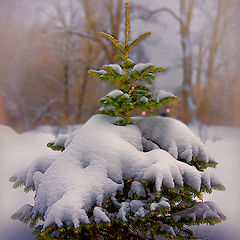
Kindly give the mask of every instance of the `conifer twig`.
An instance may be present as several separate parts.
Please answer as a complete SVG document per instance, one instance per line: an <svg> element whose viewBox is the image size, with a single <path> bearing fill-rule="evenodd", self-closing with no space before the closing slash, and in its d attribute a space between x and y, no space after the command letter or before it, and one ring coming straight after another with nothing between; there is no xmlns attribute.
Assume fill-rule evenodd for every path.
<svg viewBox="0 0 240 240"><path fill-rule="evenodd" d="M130 32L130 23L129 25L130 21L130 18L129 9L131 5L130 6L129 2L127 2L125 3L126 13L126 36L125 47L128 48L128 44Z"/></svg>

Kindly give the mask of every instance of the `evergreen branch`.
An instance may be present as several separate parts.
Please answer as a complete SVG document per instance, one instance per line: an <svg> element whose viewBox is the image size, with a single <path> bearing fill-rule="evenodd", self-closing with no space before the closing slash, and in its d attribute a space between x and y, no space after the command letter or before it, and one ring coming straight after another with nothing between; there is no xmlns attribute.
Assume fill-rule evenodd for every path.
<svg viewBox="0 0 240 240"><path fill-rule="evenodd" d="M64 147L59 145L55 145L54 143L50 142L47 144L47 148L48 147L55 151L63 151L66 149Z"/></svg>
<svg viewBox="0 0 240 240"><path fill-rule="evenodd" d="M150 71L155 69L155 66L151 65L153 66L150 66L143 70L140 74L140 75L137 76L130 80L129 83L133 82L144 77L144 75Z"/></svg>
<svg viewBox="0 0 240 240"><path fill-rule="evenodd" d="M106 96L105 99L106 100L110 103L108 104L110 104L116 107L116 104L112 97L108 96Z"/></svg>
<svg viewBox="0 0 240 240"><path fill-rule="evenodd" d="M160 100L157 104L159 105L166 104L170 103L174 101L179 101L179 98L177 97L167 97L165 98Z"/></svg>
<svg viewBox="0 0 240 240"><path fill-rule="evenodd" d="M159 72L166 71L166 68L162 67L157 67L155 70L155 72Z"/></svg>
<svg viewBox="0 0 240 240"><path fill-rule="evenodd" d="M146 37L152 33L150 32L145 32L145 33L141 35L136 39L129 45L128 50L131 51L129 50L133 47Z"/></svg>
<svg viewBox="0 0 240 240"><path fill-rule="evenodd" d="M106 33L102 32L99 33L99 35L104 37L108 40L112 42L111 43L115 46L119 48L124 55L126 54L126 50L124 46L116 39L112 36Z"/></svg>
<svg viewBox="0 0 240 240"><path fill-rule="evenodd" d="M130 6L129 2L127 2L125 3L126 13L126 24L125 22L126 26L126 28L125 35L126 33L125 38L125 46L127 49L128 45L130 30L130 25L129 27L130 23L129 25L130 21L130 17L129 10Z"/></svg>
<svg viewBox="0 0 240 240"><path fill-rule="evenodd" d="M119 75L114 69L108 66L103 66L103 69L106 70L113 75L118 77Z"/></svg>

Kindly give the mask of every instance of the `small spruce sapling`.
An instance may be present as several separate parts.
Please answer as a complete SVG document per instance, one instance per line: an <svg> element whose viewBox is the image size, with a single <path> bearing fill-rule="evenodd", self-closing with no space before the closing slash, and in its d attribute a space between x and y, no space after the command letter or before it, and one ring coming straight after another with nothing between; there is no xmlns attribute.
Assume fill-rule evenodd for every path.
<svg viewBox="0 0 240 240"><path fill-rule="evenodd" d="M104 33L100 34L109 40L112 44L120 49L122 56L116 56L121 61L121 65L113 64L105 65L102 70L97 71L91 70L90 74L103 80L109 80L118 88L100 100L102 107L97 115L93 117L76 132L66 138L62 137L47 145L53 149L63 151L55 158L45 156L33 162L30 167L18 173L10 179L16 187L25 184L27 190L36 190L35 206L26 205L20 209L13 215L13 219L18 219L33 226L38 240L63 239L153 239L158 236L164 236L170 239L195 239L194 233L185 227L203 223L214 224L220 222L226 218L217 207L211 201L203 202L203 193L211 193L212 189L224 190L224 186L204 169L216 166L216 162L211 159L203 145L183 124L174 119L157 117L131 117L131 113L136 109L153 112L155 108L167 102L177 100L176 96L163 92L154 96L144 82L151 84L156 73L166 70L150 64L137 64L129 59L129 51L151 32L145 33L129 44L129 4L126 2L126 37L124 45L110 35ZM90 141L90 146L81 139L84 137ZM86 181L85 176L91 177L92 181ZM102 180L95 183L97 175ZM104 138L101 134L106 133L108 137ZM95 149L99 143L101 148ZM92 168L94 172L87 172ZM124 146L122 150L119 145ZM81 189L82 183L85 187ZM99 190L100 194L96 195Z"/></svg>
<svg viewBox="0 0 240 240"><path fill-rule="evenodd" d="M141 35L133 41L129 43L130 31L130 17L129 10L130 4L126 2L126 20L125 43L121 43L111 35L101 32L100 35L104 37L112 43L116 47L119 49L122 55L115 56L116 60L120 60L121 64L112 64L104 65L102 70L90 70L89 74L102 80L107 80L116 85L119 90L111 93L100 100L100 104L104 107L100 109L99 113L111 116L118 116L121 118L115 123L118 125L125 125L131 123L130 117L132 112L137 109L153 113L155 108L159 107L163 104L169 103L178 99L174 95L159 99L155 98L146 84L152 84L155 78L157 73L167 70L163 67L157 67L152 64L136 64L133 60L129 58L129 53L132 49L135 46L145 38L151 34L151 32L147 32Z"/></svg>

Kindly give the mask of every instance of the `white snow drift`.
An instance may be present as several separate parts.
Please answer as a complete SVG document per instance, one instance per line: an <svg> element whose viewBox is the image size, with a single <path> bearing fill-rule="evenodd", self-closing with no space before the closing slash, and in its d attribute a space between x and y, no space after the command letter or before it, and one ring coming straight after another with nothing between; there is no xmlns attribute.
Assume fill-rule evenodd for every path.
<svg viewBox="0 0 240 240"><path fill-rule="evenodd" d="M201 173L194 167L177 160L178 157L186 159L190 162L194 156L207 164L211 159L204 146L181 122L173 119L157 117L149 118L132 118L134 124L123 126L114 125L116 118L103 115L95 115L78 130L66 138L59 140L65 147L64 151L54 155L44 155L38 158L27 167L13 176L17 182L24 182L27 187L33 186L36 190L35 204L23 206L15 215L25 217L40 215L44 216L44 228L56 223L60 228L64 223L78 228L80 223L89 223L94 220L98 223L102 221L109 222L111 218L116 217L126 221L129 213L133 212L137 216L143 217L153 209L170 207L166 198L159 202L146 203L142 201L130 200L133 193L142 196L146 194L141 182L143 180L155 180L157 191L161 190L162 185L176 189L186 183L199 192L202 184L210 188L221 183L209 173ZM125 180L134 178L130 192L129 199L119 204L114 197L118 191L123 189ZM109 197L120 206L119 212L114 215L101 208L104 200ZM206 216L220 213L215 209L213 205L207 204L204 209ZM95 206L92 219L88 219L87 213L93 205ZM176 219L184 217L187 213L181 213ZM147 148L148 152L143 152Z"/></svg>

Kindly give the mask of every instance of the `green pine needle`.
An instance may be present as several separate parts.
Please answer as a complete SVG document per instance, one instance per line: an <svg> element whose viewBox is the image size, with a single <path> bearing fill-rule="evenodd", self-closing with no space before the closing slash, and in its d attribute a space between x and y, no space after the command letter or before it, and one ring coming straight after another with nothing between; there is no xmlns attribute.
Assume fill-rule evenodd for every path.
<svg viewBox="0 0 240 240"><path fill-rule="evenodd" d="M123 45L116 39L112 36L106 33L102 32L99 33L99 34L104 37L112 43L115 47L119 48L121 52L125 55L127 51Z"/></svg>
<svg viewBox="0 0 240 240"><path fill-rule="evenodd" d="M135 45L136 45L146 37L152 33L150 32L145 32L145 33L141 35L132 42L128 47L129 52Z"/></svg>

